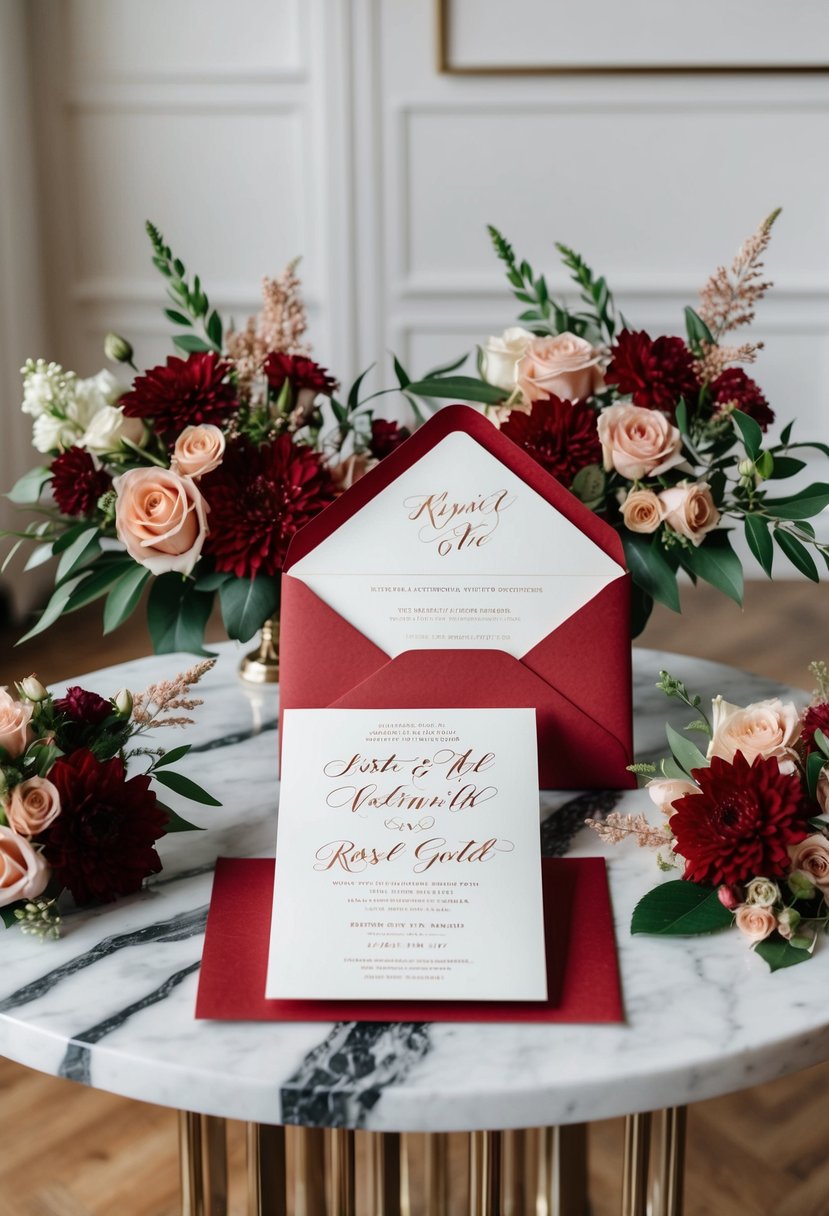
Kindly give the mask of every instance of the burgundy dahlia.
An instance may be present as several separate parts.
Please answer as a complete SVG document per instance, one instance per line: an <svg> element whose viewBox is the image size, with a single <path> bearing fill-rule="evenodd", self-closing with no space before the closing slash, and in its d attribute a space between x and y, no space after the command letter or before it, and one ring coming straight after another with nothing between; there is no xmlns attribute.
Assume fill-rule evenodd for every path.
<svg viewBox="0 0 829 1216"><path fill-rule="evenodd" d="M234 573L237 577L253 577L259 574L274 576L281 571L291 536L335 498L332 480L318 453L305 444L294 443L290 434L284 433L270 443L257 447L240 439L228 444L222 464L201 480L201 490L210 508L210 529L204 551L213 555L217 571Z"/></svg>
<svg viewBox="0 0 829 1216"><path fill-rule="evenodd" d="M84 689L79 686L72 686L67 691L64 697L54 701L54 708L59 713L66 714L76 722L83 725L98 725L108 717L113 711L112 703L95 693Z"/></svg>
<svg viewBox="0 0 829 1216"><path fill-rule="evenodd" d="M384 419L373 419L371 425L371 437L369 443L369 449L372 455L379 460L383 459L398 447L410 434L408 428L399 426L397 422Z"/></svg>
<svg viewBox="0 0 829 1216"><path fill-rule="evenodd" d="M104 902L138 891L145 877L160 871L162 867L153 843L166 831L166 815L150 788L150 776L139 775L127 780L123 761L118 756L101 763L88 749L83 748L57 760L48 776L60 794L61 812L49 829L43 852L58 881L70 891L79 903Z"/></svg>
<svg viewBox="0 0 829 1216"><path fill-rule="evenodd" d="M188 425L209 424L221 425L238 405L235 387L226 381L231 366L214 352L191 353L186 360L169 355L165 365L153 368L135 379L132 390L120 399L125 415L150 420L158 432L177 434Z"/></svg>
<svg viewBox="0 0 829 1216"><path fill-rule="evenodd" d="M777 758L758 756L750 766L741 752L737 752L732 763L715 756L709 768L694 770L692 776L702 791L676 800L670 825L676 839L675 849L685 860L684 879L713 886L741 884L758 875L773 879L787 875L791 865L786 846L800 842L808 833L809 806L800 776L781 774Z"/></svg>
<svg viewBox="0 0 829 1216"><path fill-rule="evenodd" d="M265 361L264 369L271 392L278 396L282 389L286 380L290 382L292 392L296 395L301 389L310 389L317 393L329 396L337 389L337 381L329 374L327 370L306 356L271 352Z"/></svg>
<svg viewBox="0 0 829 1216"><path fill-rule="evenodd" d="M635 405L661 410L672 417L681 397L691 402L701 388L693 366L693 355L683 340L678 337L659 337L654 340L644 331L622 330L611 350L611 362L605 374L606 383L616 385L621 394L630 394Z"/></svg>
<svg viewBox="0 0 829 1216"><path fill-rule="evenodd" d="M710 385L714 413L720 413L730 408L736 408L754 419L764 432L774 420L775 416L759 386L740 368L727 368Z"/></svg>
<svg viewBox="0 0 829 1216"><path fill-rule="evenodd" d="M814 735L816 730L821 730L829 739L829 703L824 702L811 706L807 709L802 721L802 726L800 739L808 755L815 750Z"/></svg>
<svg viewBox="0 0 829 1216"><path fill-rule="evenodd" d="M97 468L92 456L81 447L73 446L68 448L55 458L51 467L52 478L51 487L55 501L61 513L68 516L89 516L95 511L98 501L111 487L111 478L103 469Z"/></svg>
<svg viewBox="0 0 829 1216"><path fill-rule="evenodd" d="M596 411L583 402L571 403L552 396L534 401L529 413L512 409L500 430L531 455L538 463L567 487L571 485L576 474L587 465L598 463L601 459L601 446L598 436Z"/></svg>

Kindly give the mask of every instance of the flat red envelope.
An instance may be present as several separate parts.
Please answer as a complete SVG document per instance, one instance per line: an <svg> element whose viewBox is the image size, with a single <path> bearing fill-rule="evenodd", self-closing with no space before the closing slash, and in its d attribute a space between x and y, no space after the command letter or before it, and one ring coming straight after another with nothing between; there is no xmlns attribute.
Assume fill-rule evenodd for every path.
<svg viewBox="0 0 829 1216"><path fill-rule="evenodd" d="M607 1023L624 1021L616 947L605 864L602 858L543 858L542 868L549 997L545 1002L515 1002L275 1000L264 997L274 877L274 860L219 858L216 868L198 989L196 1013L197 1019L267 1021L382 1021Z"/></svg>

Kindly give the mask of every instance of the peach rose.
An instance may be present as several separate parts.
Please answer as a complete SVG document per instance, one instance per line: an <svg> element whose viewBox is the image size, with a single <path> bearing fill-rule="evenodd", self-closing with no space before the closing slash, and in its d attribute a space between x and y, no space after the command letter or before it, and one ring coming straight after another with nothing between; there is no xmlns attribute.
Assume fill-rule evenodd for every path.
<svg viewBox="0 0 829 1216"><path fill-rule="evenodd" d="M710 488L706 482L692 483L681 482L677 485L661 492L659 496L665 510L665 522L677 533L687 538L696 546L700 544L706 534L717 526L721 517L714 503Z"/></svg>
<svg viewBox="0 0 829 1216"><path fill-rule="evenodd" d="M43 831L56 819L60 812L60 797L57 788L47 779L35 776L21 782L12 790L6 810L6 817L12 830L22 836L33 837Z"/></svg>
<svg viewBox="0 0 829 1216"><path fill-rule="evenodd" d="M199 559L207 531L206 517L207 506L194 481L173 471L159 468L141 468L132 470L112 480L116 493L116 528L118 536L133 558L156 575L172 571L188 574Z"/></svg>
<svg viewBox="0 0 829 1216"><path fill-rule="evenodd" d="M622 506L622 515L625 526L633 532L646 533L653 533L658 529L664 517L664 508L657 494L647 488L629 492Z"/></svg>
<svg viewBox="0 0 829 1216"><path fill-rule="evenodd" d="M525 353L530 343L534 341L534 335L526 329L517 326L506 328L501 337L491 336L481 348L481 376L488 383L510 392L516 387L516 370L519 362Z"/></svg>
<svg viewBox="0 0 829 1216"><path fill-rule="evenodd" d="M202 424L187 427L180 433L175 444L172 463L176 472L185 477L198 478L218 467L224 454L226 443L225 438L219 427L212 424Z"/></svg>
<svg viewBox="0 0 829 1216"><path fill-rule="evenodd" d="M652 801L664 814L669 816L674 813L673 803L682 797L699 794L700 790L694 783L681 779L659 778L653 778L646 783L646 788Z"/></svg>
<svg viewBox="0 0 829 1216"><path fill-rule="evenodd" d="M16 758L26 750L31 737L30 721L33 713L33 706L24 702L16 701L5 688L0 688L0 746L10 758Z"/></svg>
<svg viewBox="0 0 829 1216"><path fill-rule="evenodd" d="M735 922L738 929L753 943L761 941L768 937L774 930L777 924L774 912L769 907L751 904L743 904L736 909Z"/></svg>
<svg viewBox="0 0 829 1216"><path fill-rule="evenodd" d="M35 850L29 842L6 826L0 826L0 906L5 906L20 899L34 899L43 893L49 881L49 868L41 853Z"/></svg>
<svg viewBox="0 0 829 1216"><path fill-rule="evenodd" d="M712 736L707 753L708 760L715 756L731 762L737 751L741 752L750 765L757 756L774 757L784 761L793 756L793 747L800 734L800 716L793 702L784 703L777 698L751 704L744 708L730 704L718 695L712 703Z"/></svg>
<svg viewBox="0 0 829 1216"><path fill-rule="evenodd" d="M820 833L815 833L797 844L788 848L793 870L800 871L806 874L818 888L825 892L829 891L829 840Z"/></svg>
<svg viewBox="0 0 829 1216"><path fill-rule="evenodd" d="M516 381L526 401L532 402L547 395L554 395L565 400L576 401L586 398L603 386L601 367L602 352L585 340L571 333L565 332L554 337L531 339L516 366Z"/></svg>
<svg viewBox="0 0 829 1216"><path fill-rule="evenodd" d="M682 442L679 430L659 411L637 406L631 403L617 403L602 410L598 420L598 432L603 451L604 467L606 471L616 470L622 477L636 481L648 475L658 475L680 463L683 458L681 450Z"/></svg>
<svg viewBox="0 0 829 1216"><path fill-rule="evenodd" d="M365 453L353 453L330 469L336 492L341 493L348 489L366 473L378 463L376 459Z"/></svg>

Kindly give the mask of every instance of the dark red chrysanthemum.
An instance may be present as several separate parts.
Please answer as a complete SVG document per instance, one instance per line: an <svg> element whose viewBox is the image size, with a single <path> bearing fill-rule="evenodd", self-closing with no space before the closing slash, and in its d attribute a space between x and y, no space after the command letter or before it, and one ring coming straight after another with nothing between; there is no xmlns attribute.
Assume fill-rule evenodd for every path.
<svg viewBox="0 0 829 1216"><path fill-rule="evenodd" d="M383 459L398 447L410 434L408 428L399 426L397 422L384 419L373 419L371 425L371 437L369 443L369 449L372 455L379 460Z"/></svg>
<svg viewBox="0 0 829 1216"><path fill-rule="evenodd" d="M132 389L120 401L126 416L151 420L161 434L176 433L188 425L209 424L221 425L238 405L234 386L225 381L231 366L214 352L191 353L186 360L173 356L168 357L165 365L153 368L135 379Z"/></svg>
<svg viewBox="0 0 829 1216"><path fill-rule="evenodd" d="M565 485L569 487L578 471L588 465L601 461L601 446L598 436L596 411L583 402L571 403L550 395L534 402L529 413L513 409L501 427L501 432L525 450L543 467Z"/></svg>
<svg viewBox="0 0 829 1216"><path fill-rule="evenodd" d="M676 839L675 849L685 860L684 879L713 886L744 883L755 877L778 878L788 873L791 863L786 847L803 839L808 833L809 806L800 776L781 774L777 758L758 756L750 766L741 752L737 752L732 763L715 756L709 768L696 770L691 774L702 792L676 799L670 825Z"/></svg>
<svg viewBox="0 0 829 1216"><path fill-rule="evenodd" d="M326 369L305 356L271 352L265 361L264 368L272 394L278 395L287 379L290 383L294 395L302 389L311 389L328 397L337 389L337 382Z"/></svg>
<svg viewBox="0 0 829 1216"><path fill-rule="evenodd" d="M85 747L57 760L48 776L60 794L61 812L48 830L43 852L58 881L70 891L79 903L105 902L139 890L144 878L161 870L161 863L153 844L166 831L166 814L158 802L147 775L139 775L127 780L123 762L118 756L101 763Z"/></svg>
<svg viewBox="0 0 829 1216"><path fill-rule="evenodd" d="M611 350L612 359L605 374L605 382L616 385L621 394L630 394L635 405L661 410L672 417L681 397L691 402L698 392L700 385L693 367L693 355L680 337L659 337L654 340L644 331L622 330Z"/></svg>
<svg viewBox="0 0 829 1216"><path fill-rule="evenodd" d="M111 478L103 469L97 468L91 455L80 447L71 446L56 457L51 466L52 479L51 488L56 503L62 514L69 516L87 516L93 513L101 496L111 488Z"/></svg>
<svg viewBox="0 0 829 1216"><path fill-rule="evenodd" d="M65 713L76 722L86 725L97 725L106 719L113 711L112 703L95 693L84 689L79 686L72 686L67 691L64 697L54 701L54 709L60 713Z"/></svg>
<svg viewBox="0 0 829 1216"><path fill-rule="evenodd" d="M824 702L808 707L802 721L801 740L808 754L815 750L814 735L815 731L819 729L829 738L829 703Z"/></svg>
<svg viewBox="0 0 829 1216"><path fill-rule="evenodd" d="M228 444L222 464L201 480L200 487L210 509L210 529L204 551L214 555L216 570L251 578L257 574L276 575L281 571L291 536L335 498L332 480L318 453L307 445L294 443L290 434L284 433L270 443L257 447L240 440Z"/></svg>
<svg viewBox="0 0 829 1216"><path fill-rule="evenodd" d="M773 421L775 416L759 386L740 368L727 368L710 385L714 413L722 412L729 408L736 408L756 420L764 432Z"/></svg>

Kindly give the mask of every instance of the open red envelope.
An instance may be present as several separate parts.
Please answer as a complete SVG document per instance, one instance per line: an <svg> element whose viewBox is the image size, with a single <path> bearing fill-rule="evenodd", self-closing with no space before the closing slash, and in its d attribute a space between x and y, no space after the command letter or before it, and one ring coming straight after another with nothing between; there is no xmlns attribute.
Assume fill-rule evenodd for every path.
<svg viewBox="0 0 829 1216"><path fill-rule="evenodd" d="M213 1020L520 1022L603 1023L624 1021L614 932L604 859L598 858L542 859L549 995L547 1002L337 1001L271 1000L264 998L275 865L273 860L218 858L198 988L196 1018Z"/></svg>
<svg viewBox="0 0 829 1216"><path fill-rule="evenodd" d="M539 751L539 782L544 789L632 788L636 781L626 768L632 761L631 656L629 625L629 583L620 536L478 412L459 404L438 410L418 431L299 532L291 542L282 579L280 662L281 708L415 708L530 707L536 710ZM611 580L519 657L500 649L410 649L391 657L291 571L443 440L457 432L469 437L549 505L610 560ZM549 570L574 586L578 571L556 568L557 553L543 532L533 539Z"/></svg>

